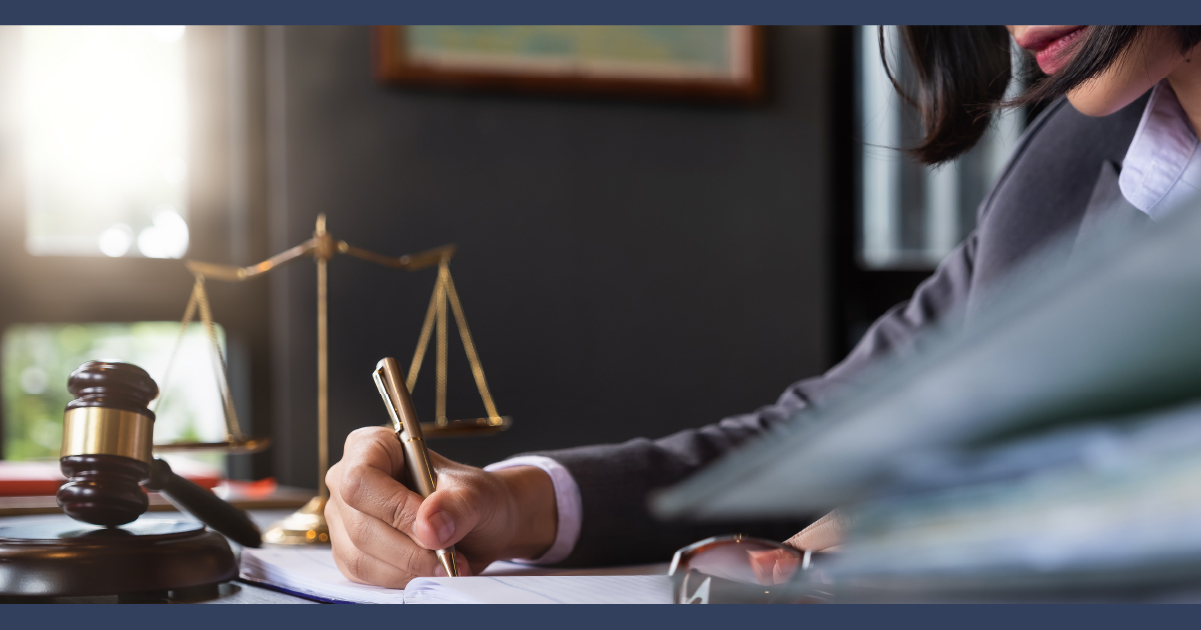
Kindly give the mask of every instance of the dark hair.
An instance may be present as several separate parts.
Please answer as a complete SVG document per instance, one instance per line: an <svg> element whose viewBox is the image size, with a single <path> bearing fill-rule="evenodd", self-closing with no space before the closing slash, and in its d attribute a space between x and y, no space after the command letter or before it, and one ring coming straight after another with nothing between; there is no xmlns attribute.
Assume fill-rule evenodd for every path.
<svg viewBox="0 0 1201 630"><path fill-rule="evenodd" d="M1112 67L1148 26L1092 26L1070 47L1071 61L1052 77L1031 71L1031 84L1024 94L1003 103L1005 91L1013 74L1008 31L1002 26L899 26L902 43L917 76L916 97L907 94L895 77L885 54L884 29L879 30L880 49L887 73L901 97L920 111L925 136L910 152L925 164L935 164L951 160L974 146L988 128L992 112L999 107L1025 105L1058 97ZM1177 40L1183 54L1201 42L1201 26L1173 26L1167 27Z"/></svg>

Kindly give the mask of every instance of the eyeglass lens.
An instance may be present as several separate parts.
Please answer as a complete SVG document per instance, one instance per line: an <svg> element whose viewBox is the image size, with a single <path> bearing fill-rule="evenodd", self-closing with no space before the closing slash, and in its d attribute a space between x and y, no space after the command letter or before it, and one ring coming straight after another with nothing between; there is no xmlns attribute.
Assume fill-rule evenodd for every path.
<svg viewBox="0 0 1201 630"><path fill-rule="evenodd" d="M805 553L772 542L740 537L732 537L724 539L716 539L693 550L682 550L673 580L675 603L769 603L781 601L785 590L779 587L792 581L806 565Z"/></svg>

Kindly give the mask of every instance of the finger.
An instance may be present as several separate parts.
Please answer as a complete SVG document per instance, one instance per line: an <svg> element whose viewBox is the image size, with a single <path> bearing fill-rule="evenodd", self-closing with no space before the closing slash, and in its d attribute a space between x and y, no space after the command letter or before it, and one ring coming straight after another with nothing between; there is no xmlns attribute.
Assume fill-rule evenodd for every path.
<svg viewBox="0 0 1201 630"><path fill-rule="evenodd" d="M396 467L403 465L403 452L394 436L381 427L355 431L354 439L348 438L343 470L339 472L340 495L344 503L355 512L373 517L411 538L427 550L442 549L454 544L473 530L480 520L480 495L472 486L456 485L451 475L439 475L439 490L424 499L394 479ZM350 522L348 514L348 532L358 548L374 550L379 542L365 540L369 537L378 538L385 535L367 522ZM451 463L431 451L431 461L436 469L449 467Z"/></svg>
<svg viewBox="0 0 1201 630"><path fill-rule="evenodd" d="M338 495L348 507L381 520L395 529L412 536L412 525L421 503L421 497L407 488L395 478L401 474L405 457L398 441L387 429L373 427L355 431L347 440L345 455L338 465L341 469L335 473L337 485L331 485L331 490L336 487Z"/></svg>
<svg viewBox="0 0 1201 630"><path fill-rule="evenodd" d="M400 477L404 467L404 454L399 441L391 430L383 427L363 427L350 433L345 441L343 462L350 464L360 464L378 468L392 477Z"/></svg>
<svg viewBox="0 0 1201 630"><path fill-rule="evenodd" d="M355 547L392 565L418 575L432 575L439 562L431 550L421 547L410 537L398 531L379 519L353 510L349 510L344 514L340 515L346 535Z"/></svg>
<svg viewBox="0 0 1201 630"><path fill-rule="evenodd" d="M338 494L340 488L341 472L344 465L339 461L329 468L326 473L325 482L327 487L330 491L332 497ZM329 505L327 501L327 510Z"/></svg>
<svg viewBox="0 0 1201 630"><path fill-rule="evenodd" d="M748 551L748 559L752 570L759 584L767 585L783 583L791 579L800 566L800 560L795 551L775 549L767 551Z"/></svg>
<svg viewBox="0 0 1201 630"><path fill-rule="evenodd" d="M364 552L356 548L348 536L342 522L335 498L331 496L325 512L335 564L342 574L353 581L373 584L395 588L402 588L413 577L410 573L395 567L388 569L381 569L376 563L381 561L371 562L363 558Z"/></svg>
<svg viewBox="0 0 1201 630"><path fill-rule="evenodd" d="M336 536L340 542L345 542L357 552L366 554L409 574L424 576L435 575L437 567L441 565L433 552L418 545L410 538L375 517L348 508L339 511L334 515L337 522L338 533L330 522L331 537Z"/></svg>
<svg viewBox="0 0 1201 630"><path fill-rule="evenodd" d="M339 495L344 504L354 510L371 516L408 535L413 536L413 523L422 504L423 498L380 470L355 464L346 468L341 477Z"/></svg>
<svg viewBox="0 0 1201 630"><path fill-rule="evenodd" d="M446 483L440 483L440 487L419 505L412 529L413 538L421 545L429 549L442 549L457 543L469 533L474 530L481 520L481 510L488 507L482 495L473 485L455 484L449 479L445 479Z"/></svg>
<svg viewBox="0 0 1201 630"><path fill-rule="evenodd" d="M471 565L470 561L460 552L456 551L456 562L457 568L461 577L467 577L475 575L478 573ZM485 565L479 569L482 571L487 565Z"/></svg>
<svg viewBox="0 0 1201 630"><path fill-rule="evenodd" d="M416 575L396 567L352 546L335 544L334 560L339 570L349 579L356 582L392 588L404 588ZM334 530L334 525L330 521L331 535ZM330 536L332 540L339 540L339 537Z"/></svg>
<svg viewBox="0 0 1201 630"><path fill-rule="evenodd" d="M836 509L819 519L783 543L803 551L822 551L841 544L846 528L845 518Z"/></svg>

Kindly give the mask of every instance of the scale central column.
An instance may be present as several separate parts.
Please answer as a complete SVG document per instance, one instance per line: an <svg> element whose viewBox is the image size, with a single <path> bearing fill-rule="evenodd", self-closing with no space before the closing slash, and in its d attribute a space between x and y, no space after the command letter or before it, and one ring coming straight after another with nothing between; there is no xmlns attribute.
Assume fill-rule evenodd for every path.
<svg viewBox="0 0 1201 630"><path fill-rule="evenodd" d="M318 391L317 411L318 415L318 482L319 496L323 506L329 495L325 479L329 464L328 433L328 317L327 268L329 257L322 254L322 237L328 238L325 228L323 213L318 219L316 236L319 240L316 256L317 272L317 369Z"/></svg>
<svg viewBox="0 0 1201 630"><path fill-rule="evenodd" d="M328 292L327 269L328 262L337 252L337 245L326 229L326 216L319 213L314 234L314 247L313 254L317 267L317 378L318 462L318 495L299 510L271 527L263 537L264 541L275 544L286 544L297 545L329 543L329 530L323 513L330 494L325 479L329 467L328 430Z"/></svg>

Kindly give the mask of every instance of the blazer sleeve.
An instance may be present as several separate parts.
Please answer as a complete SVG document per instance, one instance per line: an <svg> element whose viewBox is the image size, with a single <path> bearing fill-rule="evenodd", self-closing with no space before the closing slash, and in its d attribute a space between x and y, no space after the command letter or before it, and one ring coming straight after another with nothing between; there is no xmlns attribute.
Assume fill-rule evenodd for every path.
<svg viewBox="0 0 1201 630"><path fill-rule="evenodd" d="M769 522L659 522L648 512L647 497L652 490L677 483L695 471L775 425L804 412L807 407L821 404L830 394L851 383L869 365L886 355L911 350L918 331L933 323L955 325L959 308L970 288L978 236L973 232L917 289L912 297L880 317L846 358L823 375L792 384L775 403L748 414L731 417L703 427L685 430L657 440L639 438L619 444L598 445L538 453L553 458L569 470L578 485L583 508L579 540L562 565L606 565L666 561L676 549L709 536L736 532L778 540L789 537L820 516L815 514L805 519Z"/></svg>

